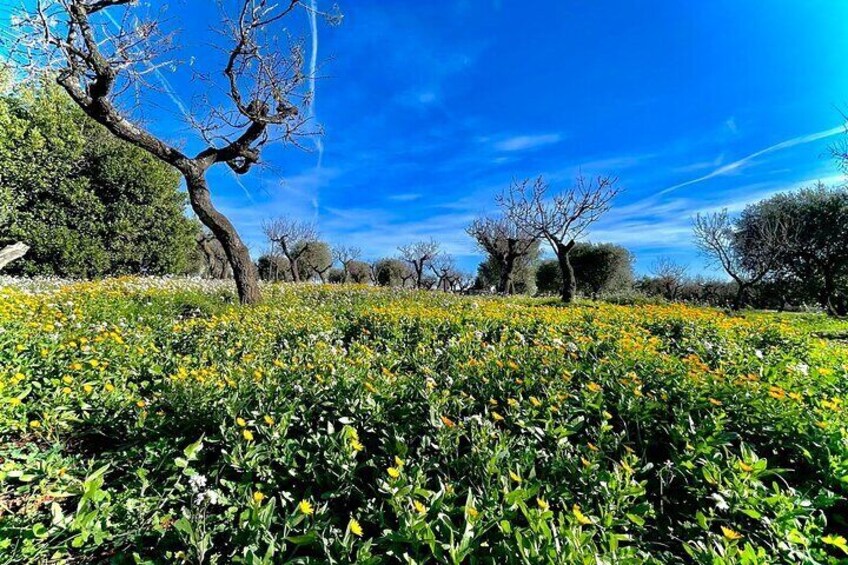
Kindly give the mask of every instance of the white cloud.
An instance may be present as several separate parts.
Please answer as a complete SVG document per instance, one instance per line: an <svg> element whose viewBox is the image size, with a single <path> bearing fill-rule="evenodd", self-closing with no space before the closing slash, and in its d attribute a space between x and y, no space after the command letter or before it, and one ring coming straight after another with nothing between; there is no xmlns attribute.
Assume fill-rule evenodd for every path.
<svg viewBox="0 0 848 565"><path fill-rule="evenodd" d="M550 134L526 135L513 136L494 142L493 147L498 151L506 152L523 151L557 143L563 138L559 133L548 133Z"/></svg>
<svg viewBox="0 0 848 565"><path fill-rule="evenodd" d="M417 200L421 198L423 194L417 193L403 193L399 194L395 194L388 197L391 200L399 202L409 202Z"/></svg>

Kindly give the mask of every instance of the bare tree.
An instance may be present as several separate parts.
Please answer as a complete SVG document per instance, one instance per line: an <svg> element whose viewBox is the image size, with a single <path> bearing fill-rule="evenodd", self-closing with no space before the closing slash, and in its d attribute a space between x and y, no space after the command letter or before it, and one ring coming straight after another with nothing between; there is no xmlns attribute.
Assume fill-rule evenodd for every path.
<svg viewBox="0 0 848 565"><path fill-rule="evenodd" d="M349 282L350 272L350 266L353 261L359 260L362 254L361 249L357 247L345 246L338 246L333 251L334 258L342 265L343 275L343 282Z"/></svg>
<svg viewBox="0 0 848 565"><path fill-rule="evenodd" d="M398 249L403 260L409 263L415 275L415 288L420 289L424 287L424 275L427 268L439 254L439 244L431 239L428 241L422 241L399 247Z"/></svg>
<svg viewBox="0 0 848 565"><path fill-rule="evenodd" d="M480 248L492 257L498 265L500 270L497 291L506 294L514 292L513 276L517 266L521 259L529 255L538 244L538 236L526 232L507 216L502 218L480 218L473 221L466 231L477 243Z"/></svg>
<svg viewBox="0 0 848 565"><path fill-rule="evenodd" d="M650 267L650 271L662 288L664 296L667 300L676 300L678 293L685 283L688 267L678 263L666 256L661 256L656 259Z"/></svg>
<svg viewBox="0 0 848 565"><path fill-rule="evenodd" d="M317 240L317 231L313 223L300 221L287 217L282 217L264 222L262 228L265 235L272 245L276 247L288 261L293 282L300 282L301 278L299 266L299 260L309 249L309 242Z"/></svg>
<svg viewBox="0 0 848 565"><path fill-rule="evenodd" d="M580 175L572 187L553 195L549 194L549 184L540 176L532 183L528 180L513 182L509 190L498 196L498 202L507 217L529 237L543 238L549 243L557 258L562 277L561 299L567 303L572 301L576 292L576 282L569 255L578 238L584 234L589 226L609 210L612 201L620 191L616 178L603 176L590 181Z"/></svg>
<svg viewBox="0 0 848 565"><path fill-rule="evenodd" d="M238 175L246 174L260 159L260 151L272 140L294 141L306 121L298 107L310 101L309 76L303 70L304 57L301 42L290 42L282 21L301 5L300 0L233 0L234 14L222 13L221 34L225 41L219 46L224 53L221 90L209 85L207 92L223 91L229 104L225 108L212 101L211 95L201 101L206 115L187 119L203 138L205 148L192 157L142 126L129 102L138 102L144 92L156 88L148 79L157 76L163 66L177 64L166 58L174 46L172 34L163 32L163 14L149 15L143 4L133 0L36 0L25 5L15 19L15 40L8 57L34 76L49 73L85 113L117 137L143 149L178 170L184 177L192 209L219 241L232 268L241 303L254 303L261 298L256 269L244 244L230 221L214 207L206 175L211 166L222 162Z"/></svg>
<svg viewBox="0 0 848 565"><path fill-rule="evenodd" d="M442 291L449 292L452 288L452 282L456 277L455 261L451 255L443 253L436 256L430 263L430 267L436 279L436 283L435 288Z"/></svg>
<svg viewBox="0 0 848 565"><path fill-rule="evenodd" d="M756 233L738 233L726 209L719 212L707 214L698 214L693 220L693 229L696 245L700 251L714 263L721 267L736 283L737 289L732 306L734 310L740 309L750 288L757 284L778 268L781 253L789 240L788 230L785 223L774 218L766 218L756 223L755 227ZM754 237L754 245L746 245L746 241L740 241L740 237Z"/></svg>

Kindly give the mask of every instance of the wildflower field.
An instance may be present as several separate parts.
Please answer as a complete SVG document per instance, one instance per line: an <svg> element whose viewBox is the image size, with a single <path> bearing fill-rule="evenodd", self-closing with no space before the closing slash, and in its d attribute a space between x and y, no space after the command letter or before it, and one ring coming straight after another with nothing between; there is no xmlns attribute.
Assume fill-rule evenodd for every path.
<svg viewBox="0 0 848 565"><path fill-rule="evenodd" d="M7 284L0 288L0 562L233 563L331 562L564 563L702 562L707 563L837 562L848 557L848 377L848 346L838 338L848 326L811 315L752 314L735 318L718 311L680 306L615 306L596 302L564 307L534 299L478 298L354 287L271 286L261 306L239 307L229 287L189 281L120 279L68 285Z"/></svg>

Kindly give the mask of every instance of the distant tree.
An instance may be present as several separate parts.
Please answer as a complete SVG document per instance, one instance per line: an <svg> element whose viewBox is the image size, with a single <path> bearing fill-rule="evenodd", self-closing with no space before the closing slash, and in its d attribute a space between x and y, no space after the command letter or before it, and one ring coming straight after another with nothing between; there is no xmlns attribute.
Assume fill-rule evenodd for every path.
<svg viewBox="0 0 848 565"><path fill-rule="evenodd" d="M665 256L660 256L651 265L650 270L662 291L663 297L671 301L676 300L681 289L686 281L688 267L678 263L669 257Z"/></svg>
<svg viewBox="0 0 848 565"><path fill-rule="evenodd" d="M766 243L761 242L763 225L782 223L790 227L791 236L785 246L778 250L779 268L784 271L804 289L805 294L832 314L839 314L848 311L848 226L848 187L829 188L821 183L814 186L790 193L781 193L747 207L742 213L738 223L738 237L745 243L741 252L746 261L762 247L767 247Z"/></svg>
<svg viewBox="0 0 848 565"><path fill-rule="evenodd" d="M349 282L349 267L352 262L360 259L362 254L361 249L357 247L345 246L337 246L333 251L333 256L342 266L343 278L343 282Z"/></svg>
<svg viewBox="0 0 848 565"><path fill-rule="evenodd" d="M224 163L237 175L245 174L259 161L261 150L271 139L293 140L306 121L297 107L310 101L309 83L312 77L304 69L303 50L298 42L289 43L285 25L294 9L305 6L296 0L277 4L263 0L238 0L236 16L221 8L219 25L224 62L219 83L207 85L208 97L197 102L208 110L205 117L191 117L188 124L195 126L206 147L192 157L144 128L132 107L149 88L147 77L169 61L163 58L172 50L173 38L162 30L163 11L143 9L140 2L128 0L46 0L25 4L16 15L10 57L24 68L51 74L70 97L86 114L109 130L111 134L142 149L182 174L195 213L221 244L231 265L241 303L257 302L261 296L255 267L247 248L228 219L213 206L206 174L214 164ZM211 75L197 75L202 80L211 81Z"/></svg>
<svg viewBox="0 0 848 565"><path fill-rule="evenodd" d="M332 269L334 260L332 251L326 242L317 240L312 241L304 241L299 244L305 248L305 251L299 255L300 266L303 270L301 275L301 279L306 280L316 275L322 283L326 283L329 272Z"/></svg>
<svg viewBox="0 0 848 565"><path fill-rule="evenodd" d="M536 290L536 270L538 266L539 249L537 245L531 252L523 257L516 263L511 280L511 292L518 294L534 294ZM487 291L491 289L497 290L502 278L500 270L501 264L489 255L485 260L478 265L475 284L477 288Z"/></svg>
<svg viewBox="0 0 848 565"><path fill-rule="evenodd" d="M196 240L201 257L201 265L200 274L206 278L219 279L227 279L232 278L232 270L224 250L220 243L209 230L204 230L196 236Z"/></svg>
<svg viewBox="0 0 848 565"><path fill-rule="evenodd" d="M487 253L496 267L499 277L496 287L498 292L504 294L510 294L515 292L514 276L516 269L526 263L529 255L538 255L539 244L538 237L534 234L528 234L508 216L501 218L479 218L473 221L467 229L467 233L475 240L479 248Z"/></svg>
<svg viewBox="0 0 848 565"><path fill-rule="evenodd" d="M735 282L737 291L731 307L735 310L740 309L750 288L759 283L780 267L780 256L790 241L789 228L783 218L773 217L764 217L755 222L750 220L745 231L739 229L735 221L731 219L726 210L707 214L699 214L692 220L696 246L713 263L721 267Z"/></svg>
<svg viewBox="0 0 848 565"><path fill-rule="evenodd" d="M440 252L438 243L431 239L428 241L422 241L402 246L398 248L402 259L410 265L415 275L415 288L422 289L431 286L426 284L425 275L426 271L438 256Z"/></svg>
<svg viewBox="0 0 848 565"><path fill-rule="evenodd" d="M374 263L373 270L376 276L376 284L380 286L391 287L403 287L410 278L414 276L408 264L402 260L389 258L383 258Z"/></svg>
<svg viewBox="0 0 848 565"><path fill-rule="evenodd" d="M602 292L611 292L629 289L633 284L634 278L632 265L633 259L631 253L623 247L608 243L577 243L571 251L571 261L575 274L577 288L583 295L595 298Z"/></svg>
<svg viewBox="0 0 848 565"><path fill-rule="evenodd" d="M91 277L113 274L176 274L188 271L195 249L195 238L200 225L185 216L186 199L179 189L179 175L172 169L138 148L117 139L88 117L55 87L19 88L0 96L0 195L6 219L0 227L0 242L24 241L31 249L25 257L13 265L10 272L19 274Z"/></svg>
<svg viewBox="0 0 848 565"><path fill-rule="evenodd" d="M288 260L291 278L295 282L301 282L304 271L299 263L302 256L309 251L308 243L317 240L317 231L314 224L297 220L286 216L264 222L262 228L265 235L274 250L279 252Z"/></svg>
<svg viewBox="0 0 848 565"><path fill-rule="evenodd" d="M528 180L513 183L509 190L499 196L498 201L508 218L522 229L527 236L543 238L548 241L556 256L559 264L563 283L560 294L563 302L568 303L573 300L576 290L576 280L570 260L570 253L579 237L610 208L612 200L620 191L615 178L602 176L592 181L580 176L573 186L559 193L551 195L549 186L541 176L532 183Z"/></svg>
<svg viewBox="0 0 848 565"><path fill-rule="evenodd" d="M257 261L257 266L260 277L262 280L275 282L288 280L290 276L290 270L288 261L285 257L275 254L266 253L259 257Z"/></svg>
<svg viewBox="0 0 848 565"><path fill-rule="evenodd" d="M457 275L454 257L448 254L442 253L434 258L430 263L431 270L436 280L436 289L447 292L451 290L451 285L453 280Z"/></svg>
<svg viewBox="0 0 848 565"><path fill-rule="evenodd" d="M355 260L349 263L348 270L348 281L357 284L368 284L371 279L371 268L369 264L363 261Z"/></svg>

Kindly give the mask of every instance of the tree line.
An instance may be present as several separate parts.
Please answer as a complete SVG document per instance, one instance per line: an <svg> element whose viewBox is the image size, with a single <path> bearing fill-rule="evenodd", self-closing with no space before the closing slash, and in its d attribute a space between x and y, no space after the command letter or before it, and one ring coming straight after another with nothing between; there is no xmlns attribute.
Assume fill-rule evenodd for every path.
<svg viewBox="0 0 848 565"><path fill-rule="evenodd" d="M221 30L214 51L220 54L220 73L195 77L220 98L199 97L188 121L202 142L199 151L188 153L143 127L139 100L151 87L146 79L170 50L175 37L164 29L163 16L125 0L70 0L20 8L14 19L6 57L15 76L24 74L41 86L28 93L5 94L0 102L0 162L0 244L26 238L32 249L14 268L24 273L87 276L131 272L156 274L200 270L213 277L233 277L242 303L260 300L259 274L271 280L365 282L400 281L402 286L458 291L489 286L499 293L554 291L567 303L579 292L597 297L609 284L605 277L626 282L627 256L613 247L582 248L579 242L591 225L607 212L620 189L615 177L578 178L571 187L555 191L542 177L515 182L497 198L499 215L477 219L466 230L488 257L475 277L462 273L433 240L400 246L397 256L365 264L356 249L330 246L318 240L312 226L286 218L269 221L264 230L271 249L256 264L231 222L213 204L207 173L212 167L224 166L237 175L248 174L260 161L263 148L274 140L296 144L299 136L317 134L307 115L313 78L306 67L303 45L285 29L295 10L307 10L333 24L339 21L338 13L316 13L313 5L299 1L236 0L233 11L221 9ZM703 253L726 272L732 282L698 282L704 300L725 300L730 307L767 304L784 307L813 301L833 313L846 312L846 189L818 186L751 205L737 218L723 211L694 218L695 241ZM653 275L633 283L629 288L678 300L693 283L679 266L667 260L656 264ZM188 203L204 230L181 213L185 200L177 188L181 179L187 189ZM585 261L588 252L600 266L590 277ZM541 248L547 247L555 259L539 265ZM842 163L848 163L848 150L835 150Z"/></svg>

